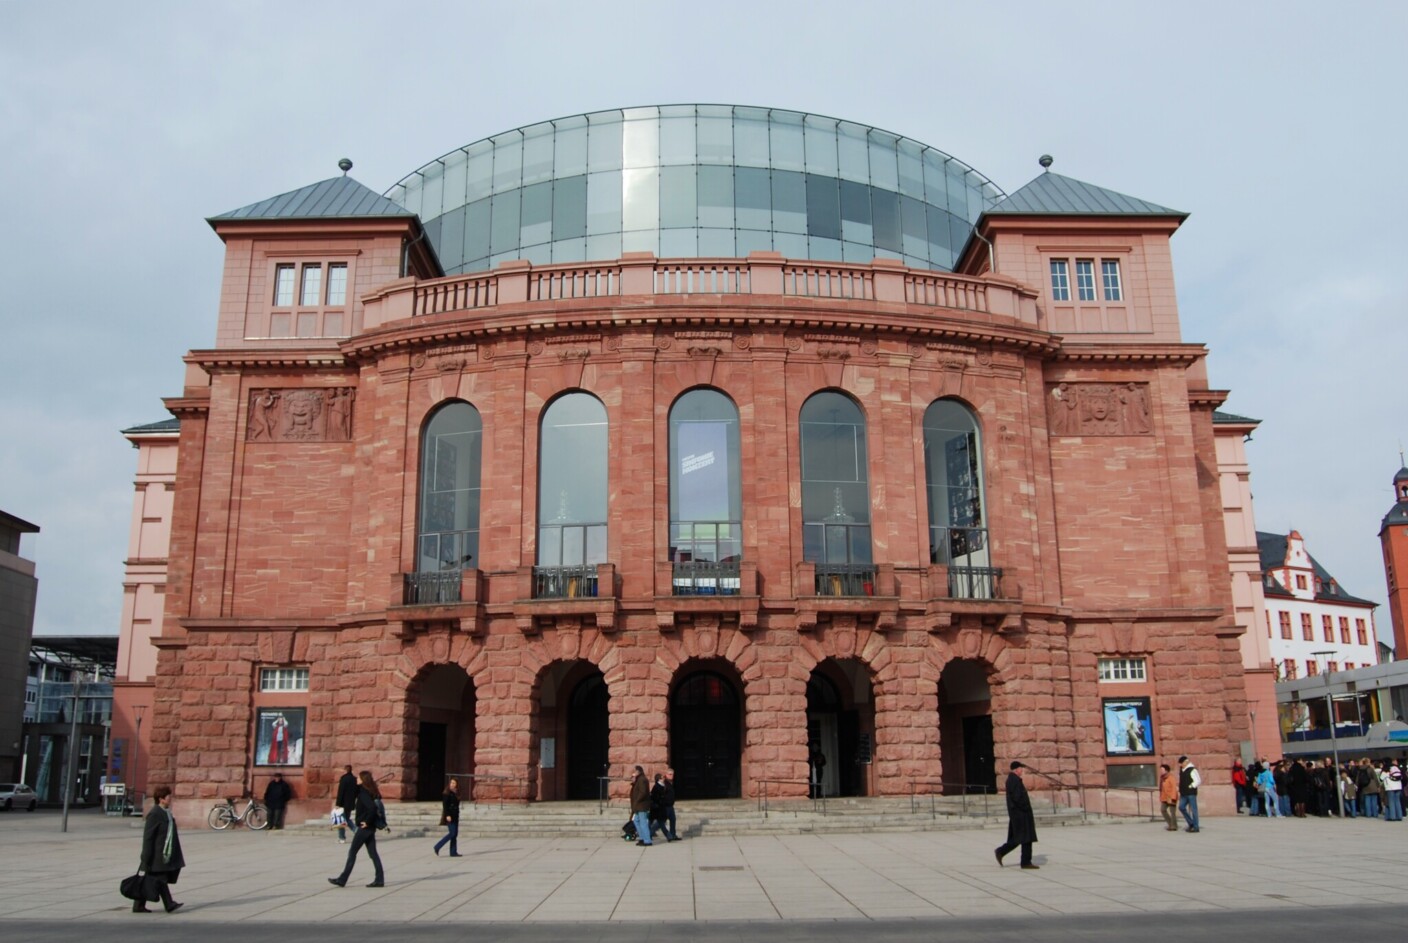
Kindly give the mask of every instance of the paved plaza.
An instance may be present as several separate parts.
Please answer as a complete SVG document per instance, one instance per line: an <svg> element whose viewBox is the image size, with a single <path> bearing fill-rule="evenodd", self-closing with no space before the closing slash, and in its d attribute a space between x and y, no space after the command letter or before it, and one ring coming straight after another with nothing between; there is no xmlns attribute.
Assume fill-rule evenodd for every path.
<svg viewBox="0 0 1408 943"><path fill-rule="evenodd" d="M133 915L116 890L119 880L136 869L141 823L85 811L72 814L65 834L57 812L0 814L0 843L11 879L0 897L0 937L17 940L252 939L273 927L299 925L297 940L419 939L593 940L702 939L834 940L1007 939L1131 939L1183 939L1200 926L1218 938L1232 925L1281 926L1291 939L1355 928L1376 932L1408 926L1408 826L1377 821L1207 819L1200 834L1169 833L1159 824L1142 822L1046 828L1037 847L1038 872L997 866L991 850L1006 836L998 827L911 833L704 837L644 849L617 839L504 837L463 841L460 859L432 855L433 837L380 840L388 886L367 890L373 871L363 855L344 890L328 885L346 856L332 832L224 833L189 826L180 833L188 866L174 891L187 906L178 914Z"/></svg>

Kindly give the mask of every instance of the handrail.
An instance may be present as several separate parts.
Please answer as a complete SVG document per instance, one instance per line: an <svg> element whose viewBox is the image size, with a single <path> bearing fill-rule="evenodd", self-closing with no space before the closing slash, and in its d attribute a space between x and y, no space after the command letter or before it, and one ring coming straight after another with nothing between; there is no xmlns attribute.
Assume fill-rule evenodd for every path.
<svg viewBox="0 0 1408 943"><path fill-rule="evenodd" d="M480 781L499 783L498 794L498 805L501 810L505 803L505 792L504 783L522 783L526 785L531 781L529 777L487 773L447 773L444 777L446 781L453 779L469 782L468 801L473 804L477 805L481 804L475 784Z"/></svg>
<svg viewBox="0 0 1408 943"><path fill-rule="evenodd" d="M1060 810L1062 796L1067 807L1073 806L1079 809L1083 820L1088 820L1091 792L1098 792L1101 797L1099 815L1140 817L1156 820L1159 816L1157 789L1152 787L1116 787L1067 783L1059 778L1042 773L1040 775L1057 788L1031 790L1039 795L1045 793L1049 795L1052 814ZM998 793L996 787L937 779L914 778L910 780L911 813L918 812L921 798L928 796L931 817L938 817L937 799L955 795L961 798L963 815L969 814L969 798L975 787L983 789L983 816L992 814L991 801ZM1111 809L1110 798L1112 794L1133 794L1135 808L1132 813ZM1144 810L1144 793L1149 794L1150 806L1147 814ZM938 785L938 790L922 790L918 787ZM1076 801L1071 803L1072 793L1076 795Z"/></svg>
<svg viewBox="0 0 1408 943"><path fill-rule="evenodd" d="M768 785L800 785L807 788L810 800L813 804L813 811L826 815L826 797L818 791L818 795L810 795L814 784L807 780L783 779L756 779L752 781L760 787L757 796L759 810L766 819L769 813L769 804Z"/></svg>

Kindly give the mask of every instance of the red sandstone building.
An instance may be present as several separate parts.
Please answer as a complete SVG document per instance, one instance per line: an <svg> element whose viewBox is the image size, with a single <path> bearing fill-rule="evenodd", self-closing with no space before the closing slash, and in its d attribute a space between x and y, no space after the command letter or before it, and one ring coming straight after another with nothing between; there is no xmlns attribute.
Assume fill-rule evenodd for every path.
<svg viewBox="0 0 1408 943"><path fill-rule="evenodd" d="M475 794L543 801L620 793L631 767L675 768L680 797L804 795L817 751L827 794L887 795L991 788L996 766L1016 757L1080 786L1150 785L1156 764L1188 753L1210 781L1204 807L1231 809L1224 768L1249 731L1212 416L1226 394L1207 387L1204 346L1182 340L1169 245L1185 214L1046 171L1010 196L943 152L873 129L788 112L689 106L566 118L470 145L410 176L383 198L343 175L209 220L227 250L214 345L189 353L185 390L165 402L180 424L162 612L147 615L158 656L151 685L129 688L153 699L149 784L170 782L187 813L283 772L312 810L325 809L343 763L376 771L389 797L433 798L447 775L472 776Z"/></svg>

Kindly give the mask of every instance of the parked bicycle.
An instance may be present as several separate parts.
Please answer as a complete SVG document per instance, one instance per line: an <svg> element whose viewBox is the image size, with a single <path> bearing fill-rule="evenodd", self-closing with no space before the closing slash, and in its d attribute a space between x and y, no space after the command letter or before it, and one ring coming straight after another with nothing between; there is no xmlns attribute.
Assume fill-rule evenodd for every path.
<svg viewBox="0 0 1408 943"><path fill-rule="evenodd" d="M261 830L268 827L269 821L267 808L252 797L246 797L249 803L240 811L235 797L230 797L222 804L218 804L211 809L208 818L209 825L214 829L223 830L235 825L246 825L253 830Z"/></svg>

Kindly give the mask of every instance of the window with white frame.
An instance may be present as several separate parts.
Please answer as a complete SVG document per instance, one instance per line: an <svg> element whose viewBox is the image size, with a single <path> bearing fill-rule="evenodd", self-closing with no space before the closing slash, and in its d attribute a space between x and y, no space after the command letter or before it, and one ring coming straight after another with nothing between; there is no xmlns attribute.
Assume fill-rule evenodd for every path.
<svg viewBox="0 0 1408 943"><path fill-rule="evenodd" d="M1051 280L1053 301L1070 301L1068 261L1061 259L1053 259L1050 263Z"/></svg>
<svg viewBox="0 0 1408 943"><path fill-rule="evenodd" d="M309 691L309 669L305 667L299 668L260 668L260 690L265 692L276 691Z"/></svg>
<svg viewBox="0 0 1408 943"><path fill-rule="evenodd" d="M1143 682L1147 680L1145 658L1100 658L1098 662L1098 673L1100 682Z"/></svg>
<svg viewBox="0 0 1408 943"><path fill-rule="evenodd" d="M1114 259L1103 259L1101 265L1104 301L1122 302L1122 288L1121 283L1119 261Z"/></svg>
<svg viewBox="0 0 1408 943"><path fill-rule="evenodd" d="M309 261L305 262L278 262L274 264L272 305L269 318L268 335L272 337L345 337L352 325L347 310L349 267L346 261Z"/></svg>
<svg viewBox="0 0 1408 943"><path fill-rule="evenodd" d="M1092 301L1096 300L1094 272L1094 261L1090 259L1077 259L1075 264L1076 268L1077 299L1081 301Z"/></svg>

